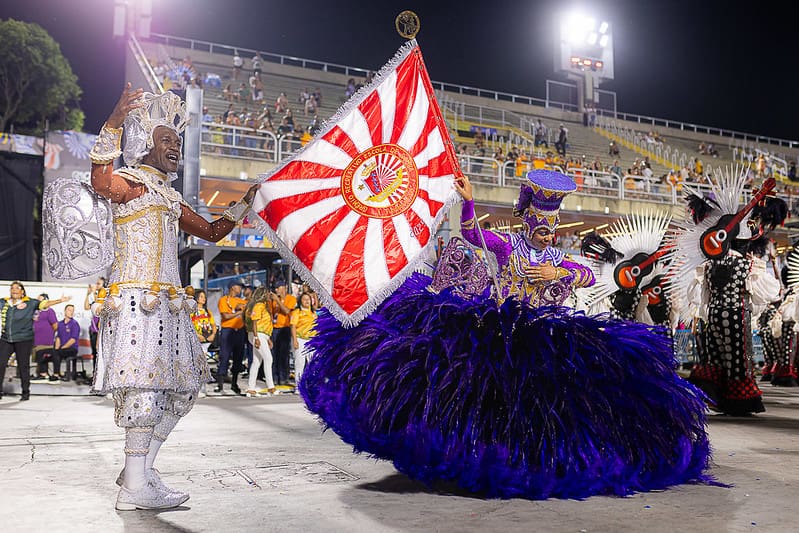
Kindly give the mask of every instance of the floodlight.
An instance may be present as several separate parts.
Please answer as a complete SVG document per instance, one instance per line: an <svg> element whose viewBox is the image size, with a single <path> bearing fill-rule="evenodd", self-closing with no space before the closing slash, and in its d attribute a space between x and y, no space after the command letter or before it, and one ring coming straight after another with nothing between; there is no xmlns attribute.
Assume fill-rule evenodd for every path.
<svg viewBox="0 0 799 533"><path fill-rule="evenodd" d="M600 24L599 31L599 33L603 34L607 33L609 26L608 22L604 21Z"/></svg>
<svg viewBox="0 0 799 533"><path fill-rule="evenodd" d="M608 34L604 34L599 38L599 43L600 47L606 47L609 41L609 36Z"/></svg>

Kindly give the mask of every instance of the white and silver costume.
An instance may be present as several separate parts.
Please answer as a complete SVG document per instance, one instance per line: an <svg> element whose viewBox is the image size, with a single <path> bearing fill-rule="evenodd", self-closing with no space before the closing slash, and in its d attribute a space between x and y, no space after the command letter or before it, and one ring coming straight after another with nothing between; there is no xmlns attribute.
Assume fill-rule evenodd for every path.
<svg viewBox="0 0 799 533"><path fill-rule="evenodd" d="M150 167L143 166L136 168L125 168L116 172L130 181L147 186L146 194L124 204L112 204L115 252L109 283L119 287L119 295L107 298L100 311L101 320L98 341L98 370L95 374L94 388L103 393L123 389L165 390L179 392L195 392L210 378L207 363L190 318L194 302L192 298L187 298L180 284L178 269L178 228L182 198L168 183L165 175Z"/></svg>

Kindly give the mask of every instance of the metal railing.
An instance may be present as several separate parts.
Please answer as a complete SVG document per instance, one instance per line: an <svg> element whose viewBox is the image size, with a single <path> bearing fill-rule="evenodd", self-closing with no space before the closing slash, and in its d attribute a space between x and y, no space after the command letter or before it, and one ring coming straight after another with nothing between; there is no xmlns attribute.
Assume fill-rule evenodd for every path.
<svg viewBox="0 0 799 533"><path fill-rule="evenodd" d="M209 122L204 122L202 126L201 153L242 159L266 161L276 163L284 161L298 151L303 146L301 141L287 135L277 135L271 131L260 129L255 130L248 127L234 126Z"/></svg>
<svg viewBox="0 0 799 533"><path fill-rule="evenodd" d="M142 49L140 44L134 35L131 34L128 45L149 85L152 92L156 94L160 94L164 92L162 84L155 73L146 55Z"/></svg>
<svg viewBox="0 0 799 533"><path fill-rule="evenodd" d="M569 175L577 185L576 195L622 200L634 200L671 205L683 204L683 187L687 186L702 194L710 194L710 187L703 183L682 183L675 185L663 182L661 178L627 174L619 175L614 173L574 167L564 169L547 164L545 168L556 170ZM213 123L203 123L201 150L203 154L240 159L265 161L278 164L291 157L303 146L301 141L277 135L270 131ZM500 161L491 157L459 154L458 158L461 169L476 183L517 189L524 180L526 173L534 168L533 162ZM751 198L751 189L746 189L740 202L745 203ZM793 196L788 196L786 200L792 210L795 203Z"/></svg>

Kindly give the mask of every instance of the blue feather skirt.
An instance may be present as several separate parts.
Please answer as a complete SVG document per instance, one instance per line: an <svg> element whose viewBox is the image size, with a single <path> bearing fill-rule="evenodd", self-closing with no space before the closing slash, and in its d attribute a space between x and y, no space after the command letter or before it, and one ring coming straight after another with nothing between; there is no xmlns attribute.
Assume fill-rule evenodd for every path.
<svg viewBox="0 0 799 533"><path fill-rule="evenodd" d="M532 308L511 298L500 305L488 298L465 300L447 291L435 294L425 289L431 279L416 273L355 328L345 328L324 310L316 323L317 336L308 343L314 352L298 387L309 409L356 451L391 461L400 472L429 484L439 481L453 482L484 497L545 499L550 497L581 498L597 494L625 495L690 482L706 482L710 449L705 427L704 394L677 375L670 340L659 328L598 316L589 316L564 308Z"/></svg>

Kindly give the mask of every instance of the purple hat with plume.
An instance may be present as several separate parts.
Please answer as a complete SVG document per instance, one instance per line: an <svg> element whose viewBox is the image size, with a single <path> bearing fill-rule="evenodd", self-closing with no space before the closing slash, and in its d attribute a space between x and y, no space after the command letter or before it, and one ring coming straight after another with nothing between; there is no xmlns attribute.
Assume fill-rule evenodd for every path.
<svg viewBox="0 0 799 533"><path fill-rule="evenodd" d="M571 178L559 172L546 170L534 170L526 174L527 179L521 186L520 194L513 211L514 215L523 218L529 227L529 231L533 231L544 225L554 232L559 223L559 212L562 200L567 195L576 190L576 184Z"/></svg>

